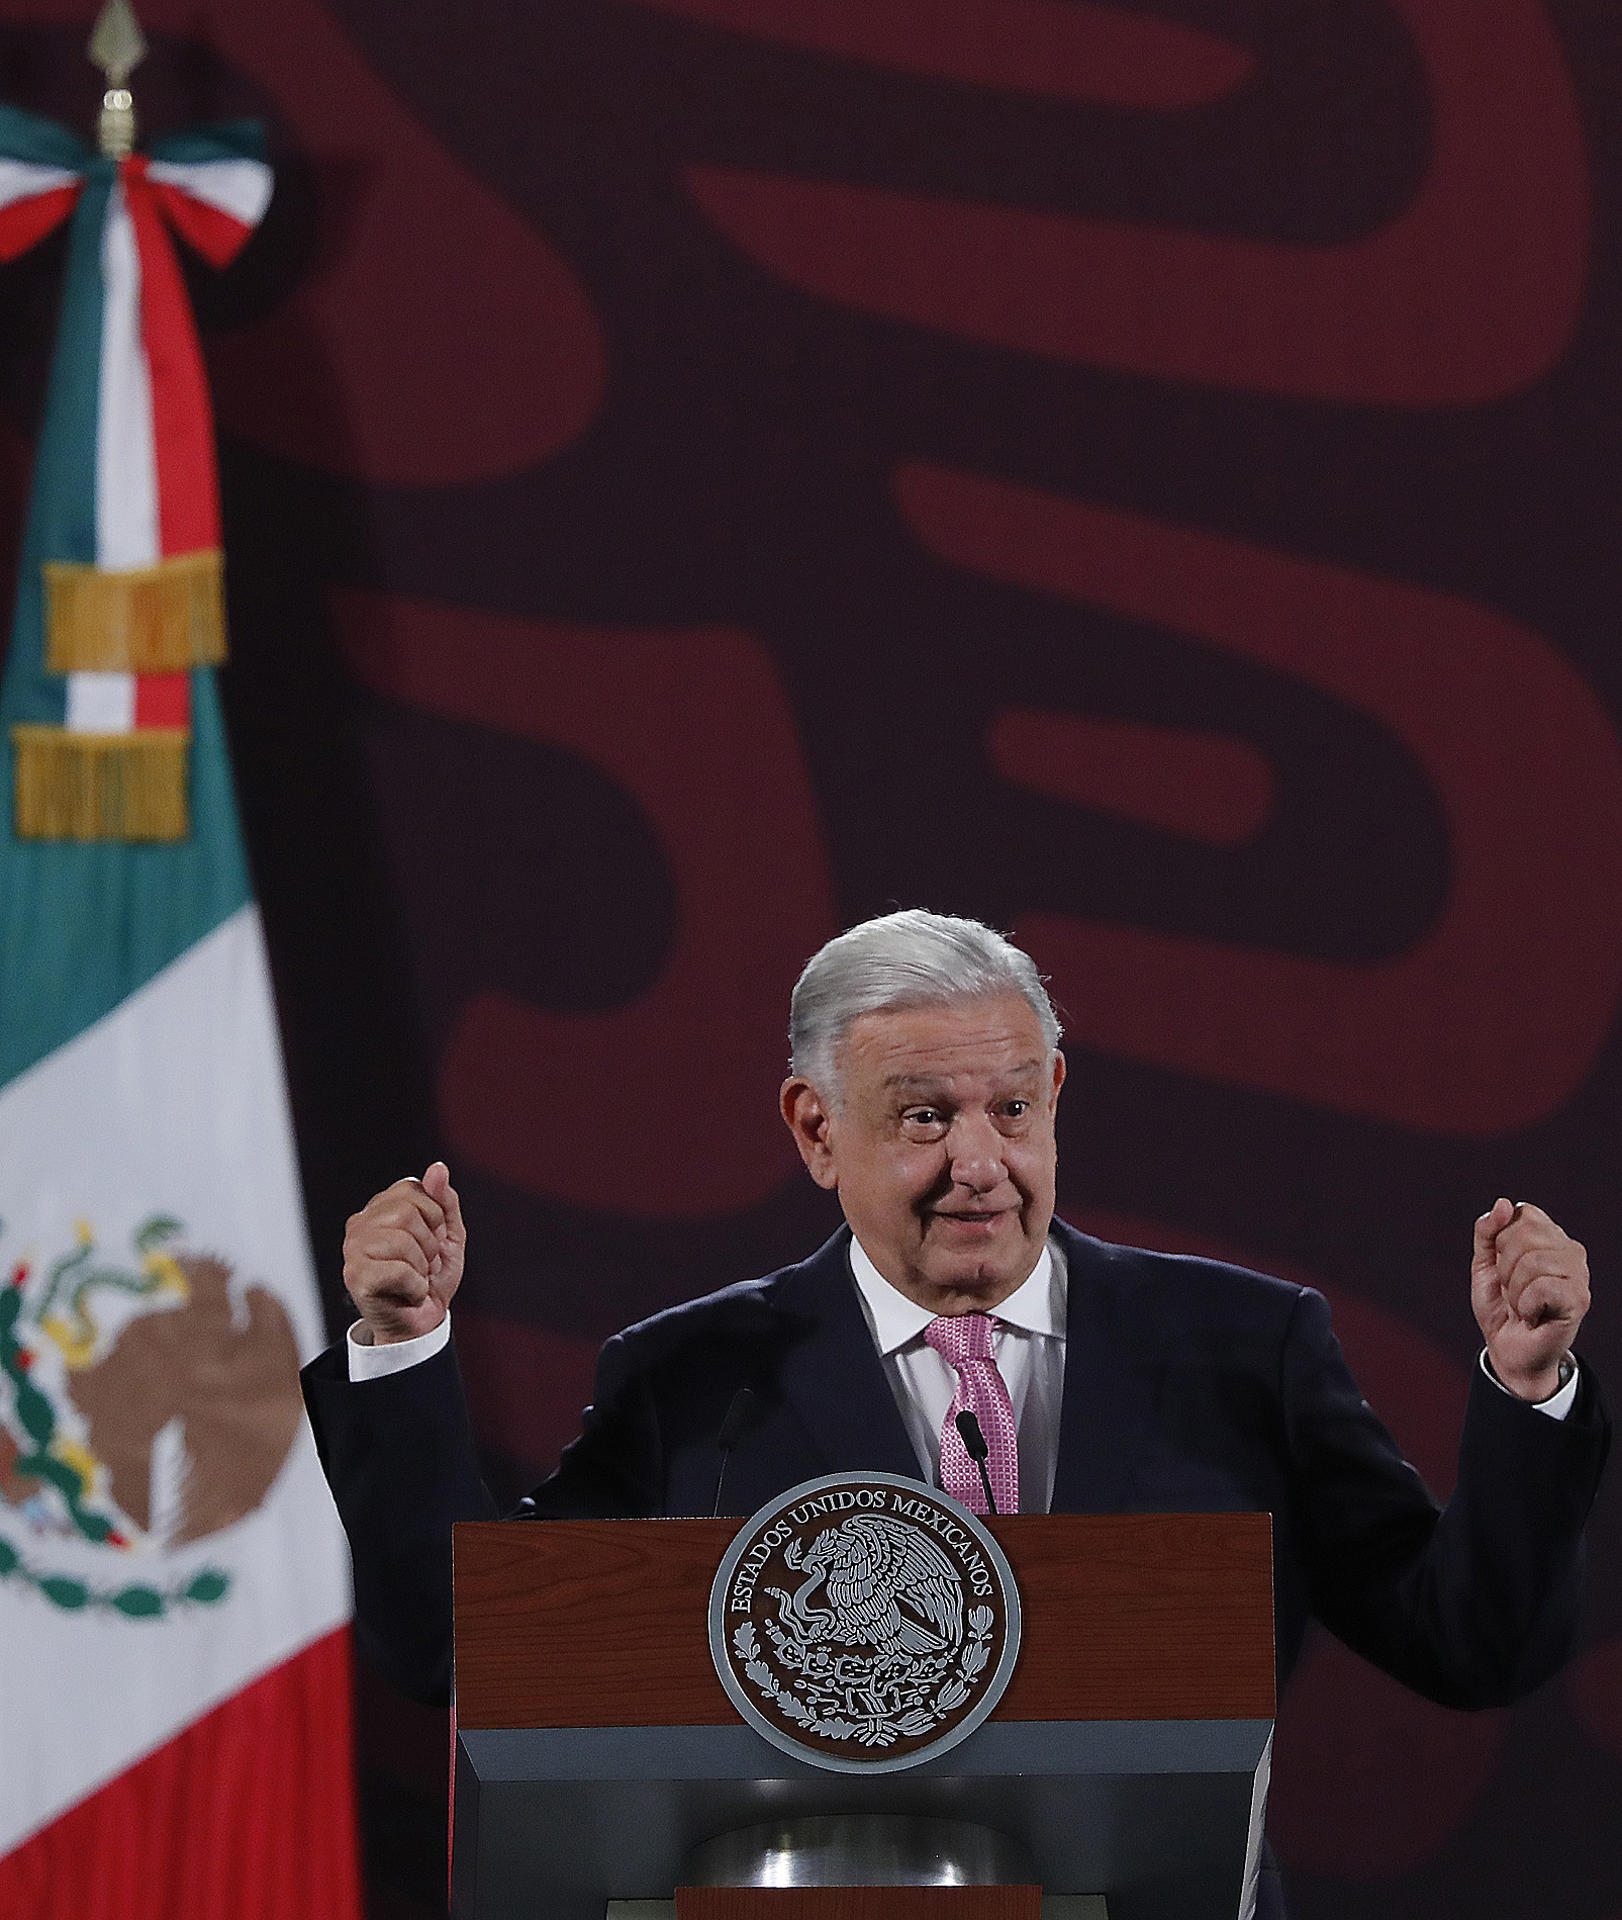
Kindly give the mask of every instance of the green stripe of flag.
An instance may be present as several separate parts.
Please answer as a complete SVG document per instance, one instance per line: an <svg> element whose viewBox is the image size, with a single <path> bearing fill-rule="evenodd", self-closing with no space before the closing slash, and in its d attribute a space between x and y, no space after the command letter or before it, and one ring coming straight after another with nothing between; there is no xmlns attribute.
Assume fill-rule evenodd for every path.
<svg viewBox="0 0 1622 1920"><path fill-rule="evenodd" d="M59 123L5 104L0 104L0 154L29 164L75 170L81 169L90 157L90 150L71 130Z"/></svg>

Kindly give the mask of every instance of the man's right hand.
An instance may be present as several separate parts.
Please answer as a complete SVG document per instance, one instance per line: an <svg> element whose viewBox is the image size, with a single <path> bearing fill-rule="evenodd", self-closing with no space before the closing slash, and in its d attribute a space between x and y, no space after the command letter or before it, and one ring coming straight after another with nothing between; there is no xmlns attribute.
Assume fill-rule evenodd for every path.
<svg viewBox="0 0 1622 1920"><path fill-rule="evenodd" d="M436 1160L420 1179L408 1178L393 1183L348 1220L344 1243L343 1281L364 1322L361 1344L392 1344L430 1333L441 1323L462 1278L466 1236L459 1203L445 1163Z"/></svg>

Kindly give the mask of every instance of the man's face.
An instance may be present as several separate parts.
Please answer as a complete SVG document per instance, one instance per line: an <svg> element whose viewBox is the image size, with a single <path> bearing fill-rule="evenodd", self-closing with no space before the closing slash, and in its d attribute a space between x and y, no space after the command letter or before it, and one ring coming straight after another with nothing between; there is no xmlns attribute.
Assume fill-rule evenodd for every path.
<svg viewBox="0 0 1622 1920"><path fill-rule="evenodd" d="M1049 1057L1037 1015L1020 994L1011 993L867 1015L854 1022L841 1049L839 1088L822 1090L800 1077L784 1083L781 1106L808 1168L820 1185L837 1191L848 1222L882 1275L908 1297L938 1315L991 1309L1028 1278L1042 1250L1055 1204L1055 1107L1065 1068L1062 1054Z"/></svg>

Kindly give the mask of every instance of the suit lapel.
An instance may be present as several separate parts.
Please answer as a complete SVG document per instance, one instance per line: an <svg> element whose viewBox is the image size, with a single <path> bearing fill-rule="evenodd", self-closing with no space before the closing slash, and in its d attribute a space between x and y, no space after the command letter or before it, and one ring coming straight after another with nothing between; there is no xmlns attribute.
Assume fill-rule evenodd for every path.
<svg viewBox="0 0 1622 1920"><path fill-rule="evenodd" d="M1052 1511L1112 1513L1130 1508L1134 1467L1148 1414L1147 1388L1140 1362L1141 1330L1132 1302L1132 1279L1115 1256L1121 1252L1054 1220L1054 1230L1064 1247L1068 1264L1066 1361Z"/></svg>
<svg viewBox="0 0 1622 1920"><path fill-rule="evenodd" d="M1053 1228L1065 1250L1068 1269L1066 1366L1052 1507L1055 1512L1117 1512L1131 1508L1135 1461L1150 1417L1151 1384L1143 1367L1141 1312L1130 1250L1111 1248L1055 1219ZM773 1286L773 1307L784 1316L788 1339L780 1380L785 1398L814 1442L826 1472L876 1470L918 1477L918 1462L866 1322L848 1264L848 1228Z"/></svg>
<svg viewBox="0 0 1622 1920"><path fill-rule="evenodd" d="M863 1312L848 1261L849 1229L837 1233L814 1257L782 1277L773 1303L792 1324L782 1370L783 1394L824 1456L824 1472L874 1470L918 1477L918 1463Z"/></svg>

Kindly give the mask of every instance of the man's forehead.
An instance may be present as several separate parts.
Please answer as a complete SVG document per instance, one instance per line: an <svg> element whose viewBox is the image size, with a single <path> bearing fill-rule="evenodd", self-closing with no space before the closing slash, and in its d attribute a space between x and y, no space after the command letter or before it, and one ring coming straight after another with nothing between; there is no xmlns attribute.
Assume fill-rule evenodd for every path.
<svg viewBox="0 0 1622 1920"><path fill-rule="evenodd" d="M966 1075L1040 1074L1050 1056L1035 1012L1019 994L977 997L935 1005L888 1009L860 1016L846 1034L846 1061L873 1084L888 1088L926 1083L932 1085Z"/></svg>

